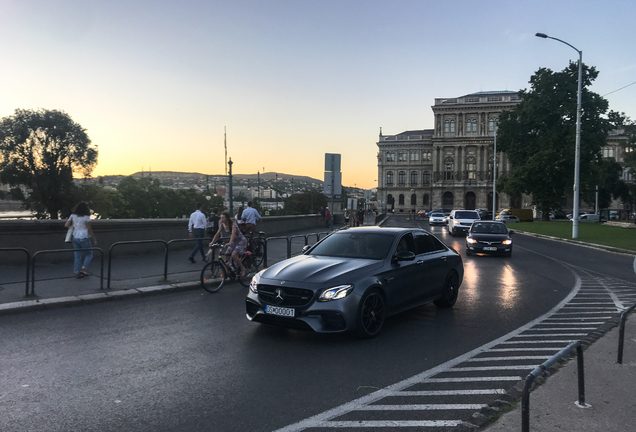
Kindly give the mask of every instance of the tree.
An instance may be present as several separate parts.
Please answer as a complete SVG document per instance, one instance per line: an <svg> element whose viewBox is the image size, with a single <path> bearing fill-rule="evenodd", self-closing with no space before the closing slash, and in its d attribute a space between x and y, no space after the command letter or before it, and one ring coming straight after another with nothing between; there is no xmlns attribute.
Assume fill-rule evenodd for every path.
<svg viewBox="0 0 636 432"><path fill-rule="evenodd" d="M530 78L531 89L518 92L522 101L512 109L503 112L499 119L498 134L498 148L505 152L512 165L511 173L498 184L503 192L513 195L523 193L532 195L533 202L543 213L544 220L548 220L549 211L560 210L565 197L571 193L574 182L574 172L578 75L578 63L572 63L560 73L542 67ZM598 179L600 152L610 129L610 121L603 117L608 110L608 102L599 95L587 89L599 74L595 68L583 65L580 167L581 196L593 196Z"/></svg>
<svg viewBox="0 0 636 432"><path fill-rule="evenodd" d="M58 219L60 212L69 209L75 204L74 197L73 174L77 173L85 177L89 176L97 161L98 153L96 147L92 146L86 131L67 114L58 110L30 110L16 109L14 115L0 120L0 181L14 186L21 185L25 186L28 192L24 202L26 208L32 210L38 218Z"/></svg>

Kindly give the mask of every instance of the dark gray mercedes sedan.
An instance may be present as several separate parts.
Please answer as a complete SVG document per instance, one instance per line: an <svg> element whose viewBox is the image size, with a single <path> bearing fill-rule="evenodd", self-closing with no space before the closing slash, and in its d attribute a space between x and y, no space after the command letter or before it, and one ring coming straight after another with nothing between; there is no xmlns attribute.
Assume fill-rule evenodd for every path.
<svg viewBox="0 0 636 432"><path fill-rule="evenodd" d="M429 232L419 229L362 227L341 230L330 235L311 247L306 248L302 255L280 262L256 274L252 279L246 300L247 319L264 324L326 333L339 332L355 332L359 337L372 338L380 332L387 316L430 302L440 307L451 307L455 304L463 277L463 263L460 255L445 245Z"/></svg>

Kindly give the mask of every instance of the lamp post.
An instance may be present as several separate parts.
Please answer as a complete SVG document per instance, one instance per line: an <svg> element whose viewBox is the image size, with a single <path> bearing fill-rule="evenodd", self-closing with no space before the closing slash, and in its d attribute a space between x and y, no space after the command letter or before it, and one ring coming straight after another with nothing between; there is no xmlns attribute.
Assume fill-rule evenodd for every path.
<svg viewBox="0 0 636 432"><path fill-rule="evenodd" d="M493 189L492 212L492 220L496 220L496 190L497 168L497 155L496 157L497 149L497 124L495 121L494 130L494 138L493 161Z"/></svg>
<svg viewBox="0 0 636 432"><path fill-rule="evenodd" d="M415 193L415 189L413 187L411 190L411 200L413 207L413 213L412 218L414 221L415 217L415 213L416 207L414 197Z"/></svg>
<svg viewBox="0 0 636 432"><path fill-rule="evenodd" d="M542 38L547 38L555 40L565 44L577 51L579 55L578 68L578 81L577 104L576 138L575 149L575 166L574 185L573 190L574 194L573 201L573 214L572 237L574 239L578 238L579 212L579 200L580 178L580 141L581 119L581 107L582 85L582 52L570 44L557 38L551 37L543 33L536 33L536 36Z"/></svg>

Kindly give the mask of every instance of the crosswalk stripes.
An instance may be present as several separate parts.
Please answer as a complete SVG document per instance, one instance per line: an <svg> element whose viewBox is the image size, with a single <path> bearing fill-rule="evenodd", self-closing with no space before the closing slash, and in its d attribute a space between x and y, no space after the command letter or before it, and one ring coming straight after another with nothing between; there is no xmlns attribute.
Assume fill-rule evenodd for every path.
<svg viewBox="0 0 636 432"><path fill-rule="evenodd" d="M593 274L581 268L574 268L573 272L577 278L577 286L567 298L545 315L518 330L431 370L342 406L292 425L280 429L276 432L316 431L342 428L348 430L373 431L388 430L449 431L469 421L474 413L492 406L499 399L506 398L508 391L525 378L529 372L572 342L585 338L636 300L636 285Z"/></svg>

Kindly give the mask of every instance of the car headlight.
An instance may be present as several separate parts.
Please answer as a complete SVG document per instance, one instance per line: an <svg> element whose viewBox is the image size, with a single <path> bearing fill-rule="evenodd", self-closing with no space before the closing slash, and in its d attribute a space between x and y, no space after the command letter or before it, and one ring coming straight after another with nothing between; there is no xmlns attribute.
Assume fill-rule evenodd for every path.
<svg viewBox="0 0 636 432"><path fill-rule="evenodd" d="M511 239L507 239L502 242L505 245L510 245L512 244L512 240Z"/></svg>
<svg viewBox="0 0 636 432"><path fill-rule="evenodd" d="M467 243L473 244L477 242L476 240L470 237L467 237L466 240Z"/></svg>
<svg viewBox="0 0 636 432"><path fill-rule="evenodd" d="M258 293L258 285L260 280L261 274L266 270L264 269L263 269L252 277L249 288L254 293Z"/></svg>
<svg viewBox="0 0 636 432"><path fill-rule="evenodd" d="M324 290L319 297L318 301L322 301L322 302L334 300L341 299L345 297L353 291L354 285L341 285L335 287Z"/></svg>

